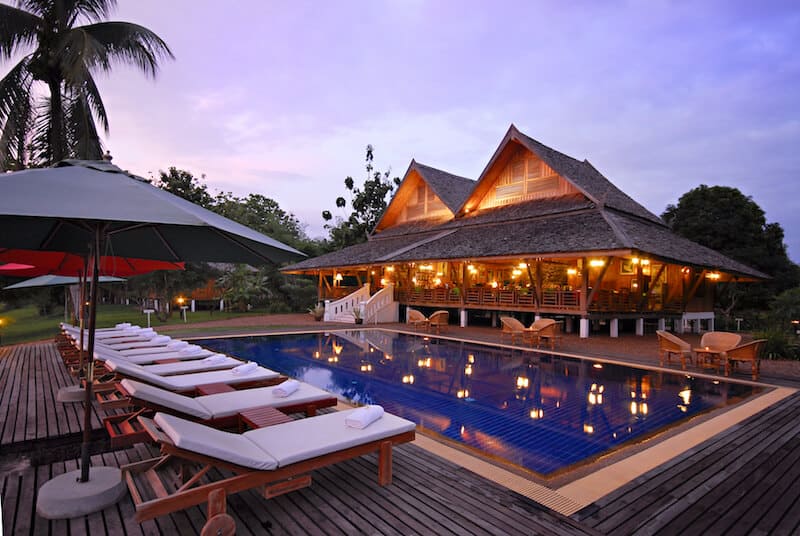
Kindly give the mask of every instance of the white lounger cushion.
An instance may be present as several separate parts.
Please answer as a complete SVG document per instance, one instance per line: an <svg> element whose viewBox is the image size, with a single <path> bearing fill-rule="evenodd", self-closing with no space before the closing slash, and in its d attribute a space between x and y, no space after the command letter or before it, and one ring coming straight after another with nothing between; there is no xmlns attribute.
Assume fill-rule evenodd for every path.
<svg viewBox="0 0 800 536"><path fill-rule="evenodd" d="M154 386L128 379L123 379L120 384L131 396L199 419L208 420L214 418L228 417L249 409L266 406L280 408L290 405L310 403L333 396L328 392L317 388L309 384L301 382L297 390L290 397L280 398L272 395L276 386L247 389L231 392L200 396L194 398L182 395Z"/></svg>
<svg viewBox="0 0 800 536"><path fill-rule="evenodd" d="M205 408L203 404L199 403L198 399L175 393L171 391L151 385L128 379L123 379L120 383L126 392L133 397L146 401L152 404L162 406L183 414L191 416L198 419L207 420L211 419L215 416Z"/></svg>
<svg viewBox="0 0 800 536"><path fill-rule="evenodd" d="M241 364L241 360L236 359L222 354L213 354L220 355L221 359L210 362L205 359L199 359L169 363L146 365L141 365L145 371L164 376L204 371L231 369Z"/></svg>
<svg viewBox="0 0 800 536"><path fill-rule="evenodd" d="M261 470L271 470L277 468L278 462L243 435L221 431L207 426L162 413L156 413L154 420L170 438L174 444L180 448L243 466Z"/></svg>
<svg viewBox="0 0 800 536"><path fill-rule="evenodd" d="M303 382L299 382L299 388L288 397L274 397L274 391L278 386L273 386L258 388L244 389L233 392L221 393L196 397L195 399L216 418L232 415L248 409L265 406L269 406L280 409L282 407L298 404L305 404L333 396L328 392Z"/></svg>
<svg viewBox="0 0 800 536"><path fill-rule="evenodd" d="M225 432L162 413L157 413L154 419L177 447L259 470L267 470L285 466L301 461L414 430L415 423L388 413L364 430L347 427L344 423L349 410L307 418L237 434Z"/></svg>
<svg viewBox="0 0 800 536"><path fill-rule="evenodd" d="M126 356L145 355L155 353L176 352L189 346L189 342L173 339L163 346L132 348L131 349L119 350L121 354Z"/></svg>
<svg viewBox="0 0 800 536"><path fill-rule="evenodd" d="M365 443L416 429L414 422L387 413L364 429L358 429L346 426L345 419L353 410L345 410L331 413L249 431L243 434L277 460L280 467Z"/></svg>
<svg viewBox="0 0 800 536"><path fill-rule="evenodd" d="M206 358L214 353L201 347L199 352L189 355L183 354L176 351L172 352L152 353L141 355L130 356L122 354L121 352L104 347L98 346L94 354L96 360L105 361L109 359L127 362L140 365L152 363L157 360L169 359L188 360L194 360Z"/></svg>
<svg viewBox="0 0 800 536"><path fill-rule="evenodd" d="M168 376L161 376L144 370L142 366L111 359L106 359L105 364L110 371L115 372L141 380L163 388L179 391L191 390L198 386L213 383L225 383L230 384L278 378L280 374L272 370L260 367L248 374L235 374L225 370Z"/></svg>

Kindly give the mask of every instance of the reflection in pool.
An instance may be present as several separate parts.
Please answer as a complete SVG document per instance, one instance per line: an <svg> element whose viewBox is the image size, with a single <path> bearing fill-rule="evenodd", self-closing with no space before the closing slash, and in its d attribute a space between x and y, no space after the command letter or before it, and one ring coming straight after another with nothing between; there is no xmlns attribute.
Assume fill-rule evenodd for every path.
<svg viewBox="0 0 800 536"><path fill-rule="evenodd" d="M581 461L586 461L634 439L639 439L707 410L739 401L755 392L752 386L696 378L678 373L667 373L533 352L375 330L333 332L204 340L198 344L246 359L328 390L352 402L379 404L392 413L408 418L429 430L483 452L547 476Z"/></svg>

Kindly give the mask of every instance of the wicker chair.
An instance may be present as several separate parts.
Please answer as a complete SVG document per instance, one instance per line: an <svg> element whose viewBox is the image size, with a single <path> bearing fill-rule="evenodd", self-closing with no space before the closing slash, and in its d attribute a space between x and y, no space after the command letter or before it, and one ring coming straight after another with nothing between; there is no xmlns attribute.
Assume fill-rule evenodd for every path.
<svg viewBox="0 0 800 536"><path fill-rule="evenodd" d="M732 369L735 369L738 362L749 362L751 365L752 380L758 380L760 364L760 354L766 342L766 339L759 339L735 347L723 353L722 357L725 363L725 375L729 376Z"/></svg>
<svg viewBox="0 0 800 536"><path fill-rule="evenodd" d="M537 335L538 340L537 347L544 341L548 344L551 350L554 350L557 342L561 341L562 337L561 330L561 322L552 321L538 330Z"/></svg>
<svg viewBox="0 0 800 536"><path fill-rule="evenodd" d="M726 366L725 352L737 346L741 343L741 336L737 334L728 332L720 332L712 331L704 334L701 339L700 344L700 348L696 349L698 365L708 368L718 369L722 367Z"/></svg>
<svg viewBox="0 0 800 536"><path fill-rule="evenodd" d="M663 366L666 358L667 364L671 364L671 355L680 356L681 367L684 371L686 368L686 358L691 362L693 358L691 345L673 334L662 330L656 331L659 344L659 357L660 365Z"/></svg>
<svg viewBox="0 0 800 536"><path fill-rule="evenodd" d="M438 310L432 313L428 319L428 327L432 332L435 328L437 335L443 329L447 329L449 322L449 312L446 310Z"/></svg>
<svg viewBox="0 0 800 536"><path fill-rule="evenodd" d="M502 326L500 337L502 343L505 336L509 336L513 345L516 341L517 337L522 341L525 335L526 329L524 325L520 321L513 317L507 316L501 316L500 319Z"/></svg>
<svg viewBox="0 0 800 536"><path fill-rule="evenodd" d="M418 310L409 308L407 311L407 324L412 325L415 330L420 327L427 328L429 323L429 319L427 318Z"/></svg>
<svg viewBox="0 0 800 536"><path fill-rule="evenodd" d="M552 325L556 324L555 320L547 318L541 318L534 321L532 325L523 332L523 340L527 338L531 345L540 343L540 337L543 332L546 336Z"/></svg>

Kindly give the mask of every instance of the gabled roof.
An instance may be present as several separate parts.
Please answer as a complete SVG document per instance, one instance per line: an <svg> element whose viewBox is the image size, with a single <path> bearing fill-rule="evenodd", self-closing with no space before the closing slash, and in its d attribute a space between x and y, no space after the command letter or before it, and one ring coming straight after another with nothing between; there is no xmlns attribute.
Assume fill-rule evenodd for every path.
<svg viewBox="0 0 800 536"><path fill-rule="evenodd" d="M456 175L418 163L413 158L393 198L376 224L373 232L380 229L387 215L397 211L391 206L395 203L396 195L407 181L412 173L416 172L427 184L450 211L454 215L464 202L475 184L474 180Z"/></svg>
<svg viewBox="0 0 800 536"><path fill-rule="evenodd" d="M417 162L412 159L410 169L416 169L445 205L455 214L465 201L476 184L475 180L455 175Z"/></svg>
<svg viewBox="0 0 800 536"><path fill-rule="evenodd" d="M660 219L616 187L586 160L580 161L547 146L522 133L512 124L492 157L479 178L467 201L460 208L458 214L463 214L468 203L483 197L491 186L488 178L497 163L511 144L518 144L530 151L562 177L578 189L599 207L608 206L663 225Z"/></svg>
<svg viewBox="0 0 800 536"><path fill-rule="evenodd" d="M722 271L747 278L768 279L768 275L673 233L661 220L617 188L587 161L579 161L552 149L521 133L512 125L477 182L411 161L407 175L415 170L456 215L447 221L415 220L392 226L372 235L369 241L287 267L288 272L327 268L416 261L549 256L584 256L594 252L649 255L664 261ZM517 148L511 144L529 149L580 192L551 198L538 199L467 212L467 206L484 196L494 181L486 180L496 163Z"/></svg>

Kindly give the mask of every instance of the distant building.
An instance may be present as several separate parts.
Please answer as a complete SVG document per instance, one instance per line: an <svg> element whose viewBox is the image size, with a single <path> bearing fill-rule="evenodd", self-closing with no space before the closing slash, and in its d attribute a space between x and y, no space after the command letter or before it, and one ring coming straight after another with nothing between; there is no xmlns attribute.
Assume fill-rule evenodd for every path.
<svg viewBox="0 0 800 536"><path fill-rule="evenodd" d="M769 276L671 232L663 221L620 190L586 160L579 161L542 144L511 126L477 181L458 176L412 161L390 204L366 242L289 266L283 272L317 275L321 300L337 300L357 290L364 300L383 288L391 288L393 305L452 310L465 326L472 317L510 314L564 318L566 330L579 329L581 336L588 336L592 325L603 327L616 337L621 319L635 320L635 331L641 334L647 321L663 329L671 321L678 332L691 322L696 331L704 320L712 330L715 286L733 281L758 281Z"/></svg>

